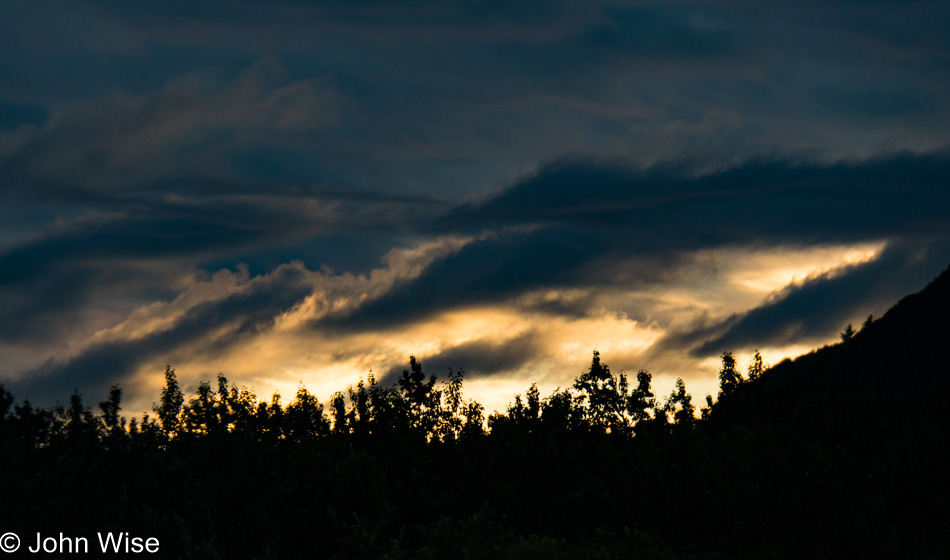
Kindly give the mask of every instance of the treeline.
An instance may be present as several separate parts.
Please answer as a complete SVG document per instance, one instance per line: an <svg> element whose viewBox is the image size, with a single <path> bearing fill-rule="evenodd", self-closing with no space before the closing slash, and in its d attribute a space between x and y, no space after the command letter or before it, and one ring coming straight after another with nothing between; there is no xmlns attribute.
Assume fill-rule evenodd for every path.
<svg viewBox="0 0 950 560"><path fill-rule="evenodd" d="M129 420L121 415L122 389L115 384L95 411L85 405L79 392L71 394L68 405L59 404L50 408L36 408L27 401L14 405L15 397L0 385L0 441L9 448L99 446L108 449L131 444L161 448L209 438L276 445L311 442L328 437L373 438L414 440L432 445L488 436L517 433L553 432L609 434L616 437L690 427L710 414L714 399L708 394L699 415L682 379L677 379L673 392L664 398L653 393L651 372L639 370L633 387L624 372L612 373L595 349L590 370L577 377L572 386L542 398L536 384L516 396L505 412L495 412L486 419L482 404L462 398L464 371L450 372L444 381L426 373L414 355L396 383L387 387L377 382L372 374L345 391L333 394L325 406L301 384L291 402L283 407L280 394L275 393L269 402L259 401L253 393L232 383L220 373L214 386L206 380L199 384L194 395L186 399L171 365L164 372L165 384L151 414ZM719 397L731 393L745 380L731 352L723 353ZM748 369L748 380L759 378L767 369L758 350Z"/></svg>
<svg viewBox="0 0 950 560"><path fill-rule="evenodd" d="M590 367L569 386L544 397L533 384L504 410L487 416L481 404L463 397L463 372L451 372L444 380L427 374L415 358L392 386L369 378L321 402L302 386L287 405L277 396L265 402L221 376L186 397L171 366L165 369L165 383L151 413L131 420L121 417L121 389L114 386L95 411L75 392L66 404L44 409L20 402L0 387L0 531L88 536L104 530L160 539L162 558L513 558L576 559L637 558L938 558L949 544L950 520L945 505L950 495L939 450L950 444L946 419L939 404L948 384L924 388L910 400L897 400L889 390L854 384L851 364L861 364L870 378L889 379L872 368L892 331L865 326L857 333L847 329L840 344L807 356L807 368L786 362L769 369L759 354L743 369L729 352L722 354L719 394L696 404L681 379L669 394L656 394L649 371L630 376L611 371L595 351ZM841 371L829 385L809 372ZM937 364L921 351L907 363Z"/></svg>

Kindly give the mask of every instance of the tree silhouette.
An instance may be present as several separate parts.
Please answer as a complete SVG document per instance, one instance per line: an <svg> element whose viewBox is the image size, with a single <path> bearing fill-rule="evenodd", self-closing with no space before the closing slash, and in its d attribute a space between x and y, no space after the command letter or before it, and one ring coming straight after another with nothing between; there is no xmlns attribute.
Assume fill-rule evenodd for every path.
<svg viewBox="0 0 950 560"><path fill-rule="evenodd" d="M338 391L331 396L330 403L330 407L333 420L333 426L332 431L336 434L349 434L349 424L347 420L346 399L343 393Z"/></svg>
<svg viewBox="0 0 950 560"><path fill-rule="evenodd" d="M77 389L70 396L70 403L69 407L65 412L65 433L66 437L75 443L87 445L98 438L98 425L99 423L92 410L85 406L82 401L82 397ZM62 415L62 411L58 414Z"/></svg>
<svg viewBox="0 0 950 560"><path fill-rule="evenodd" d="M153 405L153 410L158 417L162 432L168 437L174 436L179 430L181 417L184 401L184 397L180 389L174 369L167 365L164 375L165 379L165 384L161 392L159 403Z"/></svg>
<svg viewBox="0 0 950 560"><path fill-rule="evenodd" d="M618 375L613 375L606 364L601 363L599 351L594 350L590 370L577 378L573 386L578 391L580 401L585 407L586 419L590 426L596 430L611 433L629 433L631 426L625 413L628 405L629 391L627 378L623 372Z"/></svg>
<svg viewBox="0 0 950 560"><path fill-rule="evenodd" d="M850 322L846 327L840 334L842 342L847 342L853 339L856 332L853 328Z"/></svg>
<svg viewBox="0 0 950 560"><path fill-rule="evenodd" d="M283 408L281 406L281 394L274 392L269 403L263 401L258 403L254 415L254 432L258 440L268 443L272 445L280 442L286 438L284 430L290 431L289 428L285 428L285 416Z"/></svg>
<svg viewBox="0 0 950 560"><path fill-rule="evenodd" d="M462 388L464 371L453 372L450 368L448 377L442 385L441 396L442 400L441 413L438 424L437 436L443 441L455 441L460 434L463 420L461 416L462 396Z"/></svg>
<svg viewBox="0 0 950 560"><path fill-rule="evenodd" d="M126 435L126 419L119 416L121 408L122 389L117 385L112 385L107 400L100 402L99 406L102 413L100 418L101 428L105 436L114 445L124 440Z"/></svg>
<svg viewBox="0 0 950 560"><path fill-rule="evenodd" d="M522 400L522 395L519 394L515 396L514 403L508 406L506 419L518 432L525 433L530 433L536 430L539 425L541 416L541 404L540 393L536 384L532 383L525 394L525 401Z"/></svg>
<svg viewBox="0 0 950 560"><path fill-rule="evenodd" d="M720 386L719 397L721 398L734 392L743 381L741 374L738 370L735 358L731 352L727 351L721 355L722 364L719 373Z"/></svg>
<svg viewBox="0 0 950 560"><path fill-rule="evenodd" d="M404 370L402 376L398 381L402 396L406 403L410 429L427 440L433 437L439 420L441 393L434 388L437 379L434 375L426 379L426 375L423 371L421 363L416 360L415 356L410 356L410 370Z"/></svg>
<svg viewBox="0 0 950 560"><path fill-rule="evenodd" d="M182 414L183 420L183 431L191 436L211 436L220 437L228 432L229 415L226 404L222 402L221 379L219 375L219 390L215 391L207 381L200 382L195 394L183 408ZM225 381L225 389L222 393L227 394Z"/></svg>
<svg viewBox="0 0 950 560"><path fill-rule="evenodd" d="M330 423L324 412L323 404L302 385L298 389L294 399L288 406L283 416L286 423L286 435L287 439L298 442L313 441L330 433Z"/></svg>
<svg viewBox="0 0 950 560"><path fill-rule="evenodd" d="M755 354L748 368L748 381L754 381L760 377L768 369L768 365L765 364L761 355L758 349L756 349Z"/></svg>
<svg viewBox="0 0 950 560"><path fill-rule="evenodd" d="M347 391L350 408L345 415L345 420L348 426L349 432L355 435L363 437L369 435L372 429L372 421L370 409L370 400L369 393L362 379L360 379L355 388L350 386Z"/></svg>
<svg viewBox="0 0 950 560"><path fill-rule="evenodd" d="M692 426L695 421L695 409L692 403L692 397L686 390L685 383L682 378L677 378L674 390L667 399L666 410L673 414L674 419L677 425L686 426Z"/></svg>
<svg viewBox="0 0 950 560"><path fill-rule="evenodd" d="M719 401L708 394L699 419L682 377L659 404L649 371L640 370L631 389L623 373L613 374L595 350L590 369L544 399L534 382L503 411L490 414L486 431L484 407L463 395L463 371L428 377L414 356L398 381L385 387L371 375L332 397L327 408L301 384L291 403L283 407L278 393L265 403L219 374L216 384L201 382L186 403L171 366L165 368L165 386L153 413L127 422L121 417L122 389L113 385L94 413L76 390L66 403L46 408L20 403L0 385L0 471L5 481L0 527L28 526L46 532L120 526L161 537L162 549L169 557L299 558L312 556L315 542L329 560L358 557L402 558L481 557L623 558L634 552L646 559L933 557L946 541L948 485L942 451L950 442L941 400L949 389L943 353L950 277L939 295L907 299L848 344L833 345L769 369L757 350L743 381L731 352L722 353ZM684 504L701 504L698 513L685 515Z"/></svg>
<svg viewBox="0 0 950 560"><path fill-rule="evenodd" d="M6 390L2 383L0 383L0 420L4 419L7 415L12 405L15 401L14 395Z"/></svg>
<svg viewBox="0 0 950 560"><path fill-rule="evenodd" d="M483 405L473 400L470 400L461 406L461 414L463 421L459 435L461 440L467 440L477 438L484 435L485 418Z"/></svg>
<svg viewBox="0 0 950 560"><path fill-rule="evenodd" d="M635 424L651 419L650 411L655 410L656 406L656 399L651 387L652 378L652 374L645 370L640 370L637 375L637 387L632 390L626 402L627 411Z"/></svg>
<svg viewBox="0 0 950 560"><path fill-rule="evenodd" d="M712 410L714 406L713 398L711 394L707 394L705 398L705 405L701 407L701 420L707 420L710 418Z"/></svg>
<svg viewBox="0 0 950 560"><path fill-rule="evenodd" d="M567 390L557 389L551 395L543 400L541 408L541 425L546 432L562 434L578 431L584 423L584 417L585 413L582 407L578 406L575 397Z"/></svg>

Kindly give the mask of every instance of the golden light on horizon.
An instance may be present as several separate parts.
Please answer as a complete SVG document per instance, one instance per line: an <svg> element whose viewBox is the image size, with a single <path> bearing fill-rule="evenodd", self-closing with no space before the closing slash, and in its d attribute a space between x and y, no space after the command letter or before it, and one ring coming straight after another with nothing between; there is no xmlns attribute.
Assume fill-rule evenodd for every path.
<svg viewBox="0 0 950 560"><path fill-rule="evenodd" d="M844 267L868 262L877 257L886 246L885 241L853 245L814 247L792 251L772 250L735 255L740 266L733 268L726 273L732 283L760 293L770 293L788 286L838 270ZM730 257L724 256L722 260L728 261Z"/></svg>
<svg viewBox="0 0 950 560"><path fill-rule="evenodd" d="M504 409L515 395L537 381L544 397L557 387L567 387L590 366L591 352L596 348L613 371L625 370L631 377L639 368L652 371L657 394L664 396L676 377L683 377L695 398L717 392L719 357L699 359L683 354L658 355L650 352L667 333L704 317L708 322L761 304L790 285L876 258L884 248L884 242L790 250L728 250L714 254L696 254L697 269L666 285L640 289L594 288L547 289L529 292L504 302L445 310L393 326L339 332L313 325L313 320L341 306L360 305L347 281L358 283L357 292L389 290L393 282L388 278L375 287L371 277L336 276L326 271L312 274L316 285L312 294L275 319L273 326L209 353L197 344L179 350L175 366L182 379L182 387L190 390L202 379L212 380L220 370L235 384L251 387L262 401L278 391L286 404L301 384L323 401L372 374L378 378L407 366L411 354L428 366L433 358L446 363L457 349L476 348L484 352L524 352L527 360L486 372L479 363L450 363L451 368L468 370L464 395L482 402L488 412ZM137 311L121 326L96 336L139 336L142 329L165 327L155 316L163 305L179 315L209 297L219 297L210 287L223 284L227 293L261 280L242 271L218 273L168 304L155 304ZM133 376L139 391L132 404L147 409L161 388L160 370L152 367ZM461 241L446 244L432 243L414 251L394 252L391 261L401 263L419 273L414 258L432 259L432 251L455 250ZM770 364L812 350L811 344L759 348ZM551 311L546 304L584 305L581 316ZM741 365L752 359L752 349L736 348L734 352ZM218 338L224 340L231 327L221 324ZM334 290L335 304L326 299L327 290ZM444 377L446 372L427 369L427 373ZM395 275L377 270L375 278ZM631 311L647 320L632 319Z"/></svg>

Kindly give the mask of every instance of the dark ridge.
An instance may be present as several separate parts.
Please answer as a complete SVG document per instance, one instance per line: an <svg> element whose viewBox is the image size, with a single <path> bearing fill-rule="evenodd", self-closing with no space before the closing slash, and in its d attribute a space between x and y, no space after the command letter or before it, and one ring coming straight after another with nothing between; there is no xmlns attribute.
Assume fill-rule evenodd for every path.
<svg viewBox="0 0 950 560"><path fill-rule="evenodd" d="M950 375L950 363L946 355L950 338L950 267L921 291L904 297L880 318L860 326L851 339L816 350L792 360L785 360L773 367L755 390L766 392L838 393L860 391L906 400L916 398L922 390L947 380Z"/></svg>

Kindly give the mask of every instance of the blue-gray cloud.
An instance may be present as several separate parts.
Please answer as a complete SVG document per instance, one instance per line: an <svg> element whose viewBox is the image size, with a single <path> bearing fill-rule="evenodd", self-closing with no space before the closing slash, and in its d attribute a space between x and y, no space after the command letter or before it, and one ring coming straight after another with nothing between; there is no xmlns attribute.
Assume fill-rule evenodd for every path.
<svg viewBox="0 0 950 560"><path fill-rule="evenodd" d="M306 272L299 266L286 266L276 270L266 281L255 282L246 289L220 300L201 303L189 309L170 326L141 337L97 343L72 358L50 361L24 374L10 386L19 394L47 401L62 396L64 387L71 386L91 394L104 394L109 385L133 373L143 364L173 363L186 357L192 352L199 352L207 356L213 356L273 325L276 313L288 308L311 292L312 284L306 280ZM209 339L208 334L213 331L219 332L217 336Z"/></svg>
<svg viewBox="0 0 950 560"><path fill-rule="evenodd" d="M901 297L921 289L950 264L950 240L945 237L939 239L913 238L892 241L879 256L869 262L855 265L790 285L773 295L761 305L750 310L717 320L702 319L690 327L667 334L653 349L653 353L685 350L698 357L714 356L726 351L748 350L754 347L775 346L815 342L844 329L846 324L875 313L879 315Z"/></svg>
<svg viewBox="0 0 950 560"><path fill-rule="evenodd" d="M426 373L443 378L450 371L456 372L463 371L465 379L475 379L488 377L501 372L509 372L525 365L544 353L545 349L542 341L536 332L530 331L503 341L494 341L478 340L462 343L425 357L420 360ZM395 384L407 366L403 365L395 365L378 377L377 381L385 385Z"/></svg>
<svg viewBox="0 0 950 560"><path fill-rule="evenodd" d="M542 167L537 173L486 200L463 205L449 213L439 224L446 229L470 229L531 224L564 224L624 230L638 243L671 249L704 247L732 243L751 243L757 240L811 242L846 241L902 234L944 234L950 231L950 220L943 210L950 202L950 193L945 187L950 177L950 153L944 151L931 154L905 154L852 163L844 162L829 165L797 163L793 161L751 161L726 170L694 177L692 166L663 164L640 171L621 162L561 161Z"/></svg>
<svg viewBox="0 0 950 560"><path fill-rule="evenodd" d="M945 152L927 155L902 155L863 162L828 165L805 165L788 162L751 162L725 171L697 177L689 175L690 167L666 165L639 171L621 163L561 162L541 168L536 175L517 183L485 201L460 205L435 222L436 231L504 231L473 242L429 267L423 275L334 323L338 327L361 328L374 323L398 323L453 307L504 300L533 289L622 285L628 288L658 284L675 277L688 262L688 252L727 246L759 247L862 242L890 239L945 239L950 233L950 221L944 209L950 206L950 159ZM531 230L508 229L515 226L535 226Z"/></svg>
<svg viewBox="0 0 950 560"><path fill-rule="evenodd" d="M387 250L446 235L484 235L350 313L320 320L314 329L344 330L409 321L447 308L512 300L540 288L660 286L688 268L690 251L734 247L889 241L881 268L900 247L946 239L950 132L949 7L935 2L910 2L897 11L885 3L804 1L781 5L752 2L408 2L140 2L39 0L0 7L0 346L71 340L68 335L107 327L142 305L176 297L176 279L246 262L256 276L303 257L311 269L327 263L345 271L367 272ZM812 309L845 280L826 278L787 294L757 313L714 326L694 343L741 343L769 317L781 325L794 323L790 308ZM159 354L130 342L35 371L62 380L87 376L96 363L113 360L112 373L140 362L123 356ZM264 317L287 309L303 292L291 288L255 304ZM583 315L589 299L535 306L552 314ZM239 311L216 316L208 308L208 320L180 330L196 338ZM850 293L875 293L871 275L854 272ZM154 340L155 348L172 348L184 340L169 332ZM831 327L804 322L799 337ZM885 298L910 285L894 281Z"/></svg>
<svg viewBox="0 0 950 560"><path fill-rule="evenodd" d="M687 153L729 162L768 152L815 151L835 157L905 149L926 149L947 144L948 39L940 23L947 20L947 8L933 3L913 3L900 13L874 4L796 2L793 7L740 3L677 2L672 4L491 2L337 3L287 3L212 2L198 9L178 3L165 4L94 2L5 7L2 30L0 102L37 105L40 113L61 114L76 100L108 99L119 91L137 97L151 94L186 75L229 77L271 56L284 62L288 83L329 86L334 95L337 124L297 139L270 162L311 180L327 175L367 186L449 192L456 197L506 179L536 162L570 152L621 154L647 164Z"/></svg>

